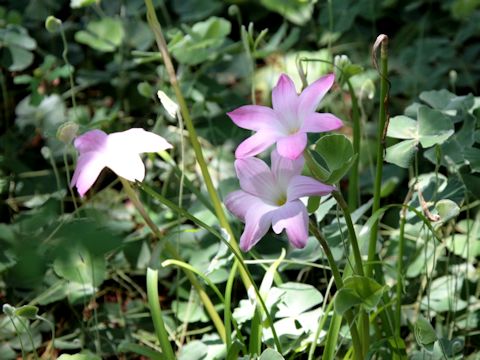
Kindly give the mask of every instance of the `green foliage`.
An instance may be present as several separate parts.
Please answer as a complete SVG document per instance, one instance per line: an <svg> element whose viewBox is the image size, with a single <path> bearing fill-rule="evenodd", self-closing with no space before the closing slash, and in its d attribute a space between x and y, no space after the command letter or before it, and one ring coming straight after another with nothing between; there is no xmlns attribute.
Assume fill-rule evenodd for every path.
<svg viewBox="0 0 480 360"><path fill-rule="evenodd" d="M144 157L148 185L218 231L219 227L189 142L182 137L186 129L157 100L158 89L178 103L152 31L147 24L144 1L28 0L21 2L9 0L0 9L0 295L5 302L0 319L0 359L41 357L65 359L138 358L163 359L147 305L144 275L148 266L159 271L158 294L168 335L178 359L281 359L325 356L351 358L351 336L346 322L347 310L368 312L371 336L366 358L473 359L478 356L479 301L478 258L480 254L480 178L479 41L480 8L477 0L454 0L447 2L355 1L251 0L230 2L220 0L154 1L184 96L216 187L222 197L236 189L233 148L249 134L233 125L224 113L245 104L270 105L272 89L281 73L289 74L299 89L334 70L336 83L320 104L319 112L330 112L341 118L346 125L335 134L309 134L322 181L347 189L347 173L358 158L361 206L351 211L363 255L374 220L380 220L375 279L349 274L352 264L346 220L332 197L308 197L309 216L316 220L344 277L344 287L330 286L331 273L323 251L313 236L302 250L290 247L284 235L271 232L244 258L271 316L283 351L278 351L266 314L252 290L243 288L232 253L211 234L139 191L145 210L162 234L160 240L153 236L109 170L103 171L91 191L81 200L68 186L78 157L71 144L75 136L93 128L113 132L141 126L164 136L175 148L162 160L155 153ZM374 95L380 79L371 62L371 41L389 23L390 94L388 108L391 117L385 140L387 166L382 174L381 211L371 216L374 154L377 112L379 104ZM205 307L183 272L172 263L165 246L167 241L194 270L219 315L231 329L227 347L215 331ZM352 95L356 95L362 135L360 153L355 155L351 141ZM401 302L401 329L396 328L390 308ZM230 217L234 235L240 235L244 225ZM405 243L402 269L398 270L401 240ZM405 216L404 232L399 231L399 213ZM400 300L394 291L401 278ZM47 321L54 323L55 340ZM327 334L339 331L333 342ZM359 315L354 320L362 331ZM220 299L229 296L229 306Z"/></svg>
<svg viewBox="0 0 480 360"><path fill-rule="evenodd" d="M187 27L183 27L185 34L178 32L173 38L169 44L169 49L176 60L182 63L190 65L197 65L209 59L213 59L221 54L221 48L231 30L231 25L229 21L223 18L211 17L206 21L195 23L191 28Z"/></svg>
<svg viewBox="0 0 480 360"><path fill-rule="evenodd" d="M316 152L320 155L322 162L319 167L321 174L320 180L326 183L337 183L348 172L356 157L353 152L352 144L346 136L335 134L325 135L317 141L315 148Z"/></svg>
<svg viewBox="0 0 480 360"><path fill-rule="evenodd" d="M424 148L428 148L438 144L443 144L454 132L452 122L448 116L436 110L433 110L425 106L418 106L417 111L417 121L406 116L397 116L390 119L389 125L387 131L387 136L399 139L407 139L386 149L386 161L402 167L407 168L411 162L413 155L417 151L417 147L420 143ZM438 102L438 99L433 100Z"/></svg>
<svg viewBox="0 0 480 360"><path fill-rule="evenodd" d="M120 46L125 36L125 32L122 25L121 20L106 17L100 20L89 22L85 30L78 31L75 35L75 40L80 43L85 44L96 50L103 52L113 52L116 48Z"/></svg>

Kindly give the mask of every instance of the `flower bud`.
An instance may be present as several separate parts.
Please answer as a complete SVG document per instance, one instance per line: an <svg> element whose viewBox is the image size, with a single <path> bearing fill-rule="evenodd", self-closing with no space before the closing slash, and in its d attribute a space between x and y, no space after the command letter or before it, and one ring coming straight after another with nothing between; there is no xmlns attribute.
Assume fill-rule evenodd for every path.
<svg viewBox="0 0 480 360"><path fill-rule="evenodd" d="M45 22L45 27L48 32L53 33L57 32L60 28L62 24L62 21L59 19L55 17L50 15L51 16L48 16Z"/></svg>
<svg viewBox="0 0 480 360"><path fill-rule="evenodd" d="M59 126L59 127L56 134L57 138L58 139L64 143L67 144L71 143L76 136L78 131L79 127L77 123L70 121L68 121Z"/></svg>

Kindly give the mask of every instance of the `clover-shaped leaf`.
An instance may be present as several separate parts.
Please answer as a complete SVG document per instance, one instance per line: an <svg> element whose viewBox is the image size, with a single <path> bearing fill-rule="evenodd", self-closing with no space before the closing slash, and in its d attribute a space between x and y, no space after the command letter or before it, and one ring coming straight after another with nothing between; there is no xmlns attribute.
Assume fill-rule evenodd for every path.
<svg viewBox="0 0 480 360"><path fill-rule="evenodd" d="M82 30L75 33L75 39L77 42L85 44L96 50L103 52L113 52L123 41L125 34L121 21L113 18L106 17L98 21L91 21L87 26L86 30Z"/></svg>
<svg viewBox="0 0 480 360"><path fill-rule="evenodd" d="M350 141L346 136L339 134L329 134L319 139L316 144L315 149L323 162L318 165L321 171L320 180L326 183L332 184L337 182L346 174L356 158L356 156L353 151L353 147Z"/></svg>
<svg viewBox="0 0 480 360"><path fill-rule="evenodd" d="M355 275L345 279L344 285L336 294L334 302L334 307L336 312L341 315L354 306L361 305L367 310L373 310L379 303L383 294L387 290L387 286L382 286L374 280L367 277Z"/></svg>
<svg viewBox="0 0 480 360"><path fill-rule="evenodd" d="M404 115L393 117L390 121L386 136L404 140L386 149L386 161L404 168L408 167L414 154L418 148L419 143L425 148L444 143L454 132L453 124L450 117L438 111L425 106L418 106L417 111L417 121Z"/></svg>

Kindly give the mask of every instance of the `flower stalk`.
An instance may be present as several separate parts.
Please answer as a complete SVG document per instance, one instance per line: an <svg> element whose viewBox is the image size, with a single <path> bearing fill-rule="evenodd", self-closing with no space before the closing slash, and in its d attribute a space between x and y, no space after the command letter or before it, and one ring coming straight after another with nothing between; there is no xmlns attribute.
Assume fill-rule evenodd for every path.
<svg viewBox="0 0 480 360"><path fill-rule="evenodd" d="M145 0L147 11L147 20L153 32L169 77L170 82L175 92L176 98L179 105L181 114L188 132L190 141L195 154L196 159L200 168L210 198L213 204L214 210L221 227L225 229L232 240L231 244L235 249L239 249L233 232L228 221L219 196L216 190L209 172L207 164L203 154L189 110L177 79L175 69L172 62L162 30L161 26L156 15L152 0ZM243 282L247 290L252 286L251 281L240 266L240 274Z"/></svg>
<svg viewBox="0 0 480 360"><path fill-rule="evenodd" d="M175 355L170 342L168 338L168 334L166 330L162 315L161 309L158 296L158 271L148 268L147 271L147 291L148 301L153 322L157 337L159 341L164 355L167 360L175 360Z"/></svg>
<svg viewBox="0 0 480 360"><path fill-rule="evenodd" d="M379 71L381 80L380 92L379 121L377 131L377 138L378 142L377 147L377 154L376 173L374 185L374 193L372 210L372 214L375 214L380 207L380 203L382 179L384 148L384 137L386 132L387 114L388 88L388 81L387 77L388 69L388 36L381 34L377 39L374 45L372 56L374 60L374 65L378 69L376 61L376 51L379 45L380 47L380 67ZM368 250L368 258L366 266L366 275L371 277L373 273L373 264L375 257L379 221L376 220L371 229Z"/></svg>

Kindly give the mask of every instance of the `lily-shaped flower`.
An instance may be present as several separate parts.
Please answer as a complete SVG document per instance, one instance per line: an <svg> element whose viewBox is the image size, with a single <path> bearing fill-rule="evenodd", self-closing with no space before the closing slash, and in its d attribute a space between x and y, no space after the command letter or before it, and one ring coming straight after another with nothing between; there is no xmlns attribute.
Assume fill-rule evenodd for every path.
<svg viewBox="0 0 480 360"><path fill-rule="evenodd" d="M227 195L225 202L227 208L245 223L245 228L240 240L240 246L243 251L249 251L267 232L271 225L274 232L280 234L285 228L288 239L294 247L303 248L306 244L308 237L308 215L307 210L300 198L315 195L320 196L325 195L335 190L334 186L324 184L312 178L300 175L304 165L303 156L293 160L281 156L275 149L271 155L271 170L263 160L253 157L235 160L235 166L241 189Z"/></svg>
<svg viewBox="0 0 480 360"><path fill-rule="evenodd" d="M80 136L75 139L74 144L75 148L79 151L79 156L76 168L70 186L72 187L76 186L80 196L83 196L93 184L104 167L108 167L119 176L131 181L143 181L145 174L145 168L139 154L150 152L157 152L168 149L173 147L165 139L160 136L140 128L133 128L126 131L114 133L108 135L104 132L100 130L91 130Z"/></svg>
<svg viewBox="0 0 480 360"><path fill-rule="evenodd" d="M238 147L235 154L237 158L244 158L254 156L276 142L278 152L281 156L294 159L300 156L306 147L307 141L307 133L324 132L339 129L342 125L342 121L330 113L317 113L316 110L321 100L334 83L334 74L330 74L320 78L304 89L300 95L297 94L294 83L287 75L282 74L272 92L272 108L256 105L249 105L243 106L227 114L238 127L256 131L256 133L241 143Z"/></svg>

